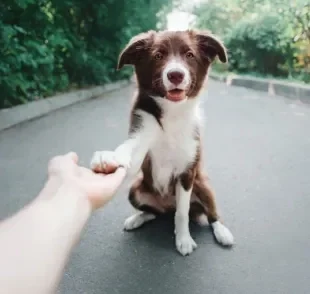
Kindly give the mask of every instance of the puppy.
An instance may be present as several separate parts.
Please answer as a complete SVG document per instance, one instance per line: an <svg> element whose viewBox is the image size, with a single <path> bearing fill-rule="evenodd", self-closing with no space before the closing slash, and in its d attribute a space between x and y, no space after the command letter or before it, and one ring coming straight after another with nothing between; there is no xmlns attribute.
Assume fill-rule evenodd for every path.
<svg viewBox="0 0 310 294"><path fill-rule="evenodd" d="M199 93L205 81L210 65L217 56L221 62L227 62L227 56L225 46L216 37L208 32L200 32L192 31L165 31L159 32L151 31L137 35L132 39L119 56L118 70L125 65L134 65L138 89L132 108L128 139L113 151L99 151L94 154L91 163L91 168L97 172L110 172L121 166L128 168L129 176L135 179L130 189L129 200L133 207L140 211L127 219L124 226L126 230L133 230L154 219L160 214L173 211L175 216L175 241L177 249L182 255L189 255L197 246L190 233L189 226L190 218L202 225L210 224L216 239L220 244L228 246L232 245L234 241L231 232L221 223L217 212L214 193L208 182L208 178L203 174L201 153L202 147L200 135Z"/></svg>

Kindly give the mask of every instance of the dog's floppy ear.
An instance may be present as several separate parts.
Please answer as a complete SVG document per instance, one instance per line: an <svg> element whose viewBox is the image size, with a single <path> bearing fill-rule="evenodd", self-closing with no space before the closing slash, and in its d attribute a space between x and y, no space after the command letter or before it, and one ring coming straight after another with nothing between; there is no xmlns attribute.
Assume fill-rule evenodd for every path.
<svg viewBox="0 0 310 294"><path fill-rule="evenodd" d="M143 56L150 46L154 36L155 32L156 31L149 31L145 33L141 33L132 38L125 48L121 53L119 57L118 66L117 64L117 69L121 69L124 65L135 65L139 59Z"/></svg>
<svg viewBox="0 0 310 294"><path fill-rule="evenodd" d="M224 45L216 36L211 33L207 31L199 31L195 33L198 46L203 55L212 62L215 59L216 55L222 63L226 63L228 59L227 57L227 53L226 49Z"/></svg>

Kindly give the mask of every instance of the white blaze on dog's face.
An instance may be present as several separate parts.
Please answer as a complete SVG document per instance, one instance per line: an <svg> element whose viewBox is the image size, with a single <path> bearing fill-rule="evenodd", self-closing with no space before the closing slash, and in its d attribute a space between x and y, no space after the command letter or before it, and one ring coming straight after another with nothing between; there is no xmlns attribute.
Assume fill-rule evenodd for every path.
<svg viewBox="0 0 310 294"><path fill-rule="evenodd" d="M149 31L133 38L121 54L119 60L118 69L127 63L135 66L136 73L138 84L140 91L152 96L161 97L175 102L196 97L202 87L209 67L217 55L222 62L227 62L227 57L225 48L221 42L214 36L208 32L184 31L179 31L175 32L169 31L164 31L160 32Z"/></svg>
<svg viewBox="0 0 310 294"><path fill-rule="evenodd" d="M184 100L186 95L186 90L190 87L191 81L190 73L188 67L183 62L181 56L177 56L173 55L171 59L167 63L164 68L162 72L162 78L163 84L167 93L166 96L168 100L177 101Z"/></svg>

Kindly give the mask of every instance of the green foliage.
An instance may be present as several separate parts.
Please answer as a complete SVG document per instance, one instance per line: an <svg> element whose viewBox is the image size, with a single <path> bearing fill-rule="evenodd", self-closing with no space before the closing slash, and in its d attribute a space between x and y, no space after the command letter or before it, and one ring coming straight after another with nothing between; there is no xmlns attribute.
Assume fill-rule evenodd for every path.
<svg viewBox="0 0 310 294"><path fill-rule="evenodd" d="M229 49L230 68L242 72L257 72L263 74L271 74L277 76L285 75L286 69L289 68L292 63L293 55L293 51L291 47L291 38L286 25L279 16L270 14L265 14L249 19L244 19L237 23L225 38L226 44Z"/></svg>
<svg viewBox="0 0 310 294"><path fill-rule="evenodd" d="M197 6L193 13L197 15L196 26L200 28L204 28L209 30L213 32L222 37L223 37L228 33L235 22L240 19L240 13L242 12L240 8L234 1L226 0L209 0L207 3Z"/></svg>
<svg viewBox="0 0 310 294"><path fill-rule="evenodd" d="M306 0L223 0L210 0L202 4L195 10L197 17L197 26L201 28L205 28L209 29L223 38L229 53L229 65L228 70L243 73L255 73L266 76L270 75L278 77L297 78L306 82L310 82L310 3Z"/></svg>
<svg viewBox="0 0 310 294"><path fill-rule="evenodd" d="M0 89L1 93L0 108L8 107L43 97L70 87L102 84L107 82L130 77L131 70L123 70L119 72L115 70L119 52L132 36L140 32L155 28L158 21L157 14L163 6L167 7L166 0L105 0L84 1L80 0L2 0L0 4Z"/></svg>

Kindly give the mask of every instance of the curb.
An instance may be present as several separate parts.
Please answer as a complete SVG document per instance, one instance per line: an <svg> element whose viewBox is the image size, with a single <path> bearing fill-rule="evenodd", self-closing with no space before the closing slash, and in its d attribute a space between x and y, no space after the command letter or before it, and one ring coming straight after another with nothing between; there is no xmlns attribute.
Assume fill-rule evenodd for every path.
<svg viewBox="0 0 310 294"><path fill-rule="evenodd" d="M90 99L100 96L103 94L119 89L125 86L130 84L130 81L124 80L102 86L99 86L84 90L74 91L54 96L44 99L36 101L30 102L26 104L19 105L12 108L0 110L0 131L4 130L23 122L42 116L51 112L65 107L71 105Z"/></svg>
<svg viewBox="0 0 310 294"><path fill-rule="evenodd" d="M223 82L230 86L236 86L240 87L249 88L258 91L265 92L272 96L276 95L283 96L289 98L293 100L298 100L306 104L310 104L310 86L306 85L297 84L297 83L284 82L276 80L248 77L243 77L235 75L231 75L225 76L214 73L210 73L209 76L211 79Z"/></svg>

